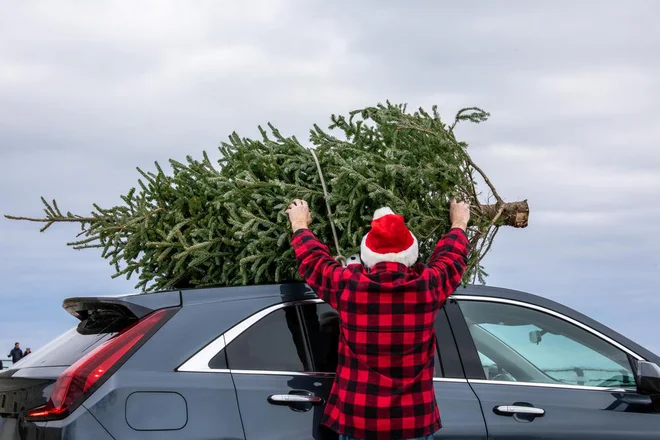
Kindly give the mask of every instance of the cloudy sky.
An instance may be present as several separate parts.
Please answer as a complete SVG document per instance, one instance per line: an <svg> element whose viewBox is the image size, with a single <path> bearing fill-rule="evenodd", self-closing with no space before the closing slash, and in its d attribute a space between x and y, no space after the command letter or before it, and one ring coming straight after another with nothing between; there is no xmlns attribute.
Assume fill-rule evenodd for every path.
<svg viewBox="0 0 660 440"><path fill-rule="evenodd" d="M470 144L471 153L507 200L529 199L532 211L528 230L502 230L486 262L490 284L534 292L574 307L660 353L658 334L660 247L660 42L660 3L652 1L608 1L500 2L251 0L247 1L112 1L84 2L63 0L56 2L4 2L0 22L0 212L38 216L41 212L39 197L57 198L61 208L84 214L93 202L110 207L137 179L136 166L150 168L154 162L212 151L233 130L253 136L257 125L269 121L304 140L311 123L326 123L328 115L390 100L417 107L437 104L449 121L460 107L477 105L493 113L487 124L460 127L459 136ZM131 293L133 282L109 279L113 270L92 251L75 252L63 244L78 232L75 226L57 226L40 235L36 225L0 219L0 349L9 351L15 339L35 349L75 323L60 307L65 296Z"/></svg>

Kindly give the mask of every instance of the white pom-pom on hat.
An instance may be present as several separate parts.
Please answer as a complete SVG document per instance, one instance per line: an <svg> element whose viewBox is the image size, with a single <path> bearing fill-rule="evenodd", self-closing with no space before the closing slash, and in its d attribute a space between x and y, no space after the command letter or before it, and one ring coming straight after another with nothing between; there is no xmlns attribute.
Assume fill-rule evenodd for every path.
<svg viewBox="0 0 660 440"><path fill-rule="evenodd" d="M378 209L377 209L374 214L373 216L373 220L376 220L386 215L393 214L395 214L394 213L391 208L387 207L382 207Z"/></svg>

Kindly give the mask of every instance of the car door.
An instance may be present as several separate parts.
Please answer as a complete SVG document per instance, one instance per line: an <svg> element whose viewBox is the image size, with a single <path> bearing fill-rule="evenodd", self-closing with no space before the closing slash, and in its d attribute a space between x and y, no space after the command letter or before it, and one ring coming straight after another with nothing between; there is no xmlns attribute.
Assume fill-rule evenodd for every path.
<svg viewBox="0 0 660 440"><path fill-rule="evenodd" d="M336 435L320 425L324 407L333 383L336 366L339 325L337 312L318 299L306 299L271 306L257 313L225 333L226 346L222 352L226 354L226 361L235 383L246 440L293 439L337 439ZM436 359L437 365L434 383L444 427L436 437L444 439L486 439L485 424L478 401L463 374L458 352L445 315L442 311L439 327L443 332L443 360Z"/></svg>
<svg viewBox="0 0 660 440"><path fill-rule="evenodd" d="M434 388L441 416L443 427L435 436L439 439L469 439L473 440L486 439L485 423L478 400L465 379L456 346L444 310L440 310L436 323L436 329L440 351L435 360ZM309 351L312 355L312 374L316 381L322 384L322 394L316 393L326 399L331 388L337 363L339 328L339 314L328 305L319 301L315 303L300 305L300 313L304 324L306 337L309 342ZM315 424L320 419L323 407L317 407L314 416Z"/></svg>
<svg viewBox="0 0 660 440"><path fill-rule="evenodd" d="M436 321L436 332L439 356L435 359L434 390L441 417L442 429L434 435L436 439L463 439L478 440L487 438L486 426L479 402L474 392L469 385L464 373L457 346L452 333L444 307L439 312Z"/></svg>
<svg viewBox="0 0 660 440"><path fill-rule="evenodd" d="M292 439L321 439L332 438L331 434L319 428L322 407L328 392L330 382L321 375L311 374L312 364L301 319L299 306L319 301L314 299L277 304L261 311L235 326L225 334L227 363L234 381L246 440Z"/></svg>
<svg viewBox="0 0 660 440"><path fill-rule="evenodd" d="M636 393L634 363L640 356L612 339L582 323L553 310L522 301L484 296L459 295L447 305L447 311L459 348L469 382L481 403L490 439L599 439L658 439L660 431L660 415L649 397Z"/></svg>

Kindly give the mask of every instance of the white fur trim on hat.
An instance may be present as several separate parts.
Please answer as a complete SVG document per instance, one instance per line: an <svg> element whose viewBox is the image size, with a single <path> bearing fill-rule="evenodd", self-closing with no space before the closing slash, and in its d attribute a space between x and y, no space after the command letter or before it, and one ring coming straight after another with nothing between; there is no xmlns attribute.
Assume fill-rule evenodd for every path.
<svg viewBox="0 0 660 440"><path fill-rule="evenodd" d="M361 258L364 266L370 269L376 264L382 262L393 262L400 263L408 267L412 266L417 262L419 254L418 245L418 240L413 236L414 242L408 249L395 253L380 254L373 251L366 246L367 233L362 239L361 248ZM390 209L388 208L380 208L383 209ZM374 218L377 218L375 214Z"/></svg>
<svg viewBox="0 0 660 440"><path fill-rule="evenodd" d="M388 207L381 207L375 211L373 218L373 220L375 220L389 214L394 214L394 212Z"/></svg>

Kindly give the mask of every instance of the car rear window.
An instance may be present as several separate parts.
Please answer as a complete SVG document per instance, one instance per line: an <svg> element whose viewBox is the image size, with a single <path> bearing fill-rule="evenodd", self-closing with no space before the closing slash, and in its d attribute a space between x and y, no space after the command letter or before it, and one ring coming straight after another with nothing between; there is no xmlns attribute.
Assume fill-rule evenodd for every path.
<svg viewBox="0 0 660 440"><path fill-rule="evenodd" d="M64 333L43 347L35 351L12 366L11 368L24 368L48 366L68 366L74 363L79 359L115 334L116 333L80 334L77 327Z"/></svg>

